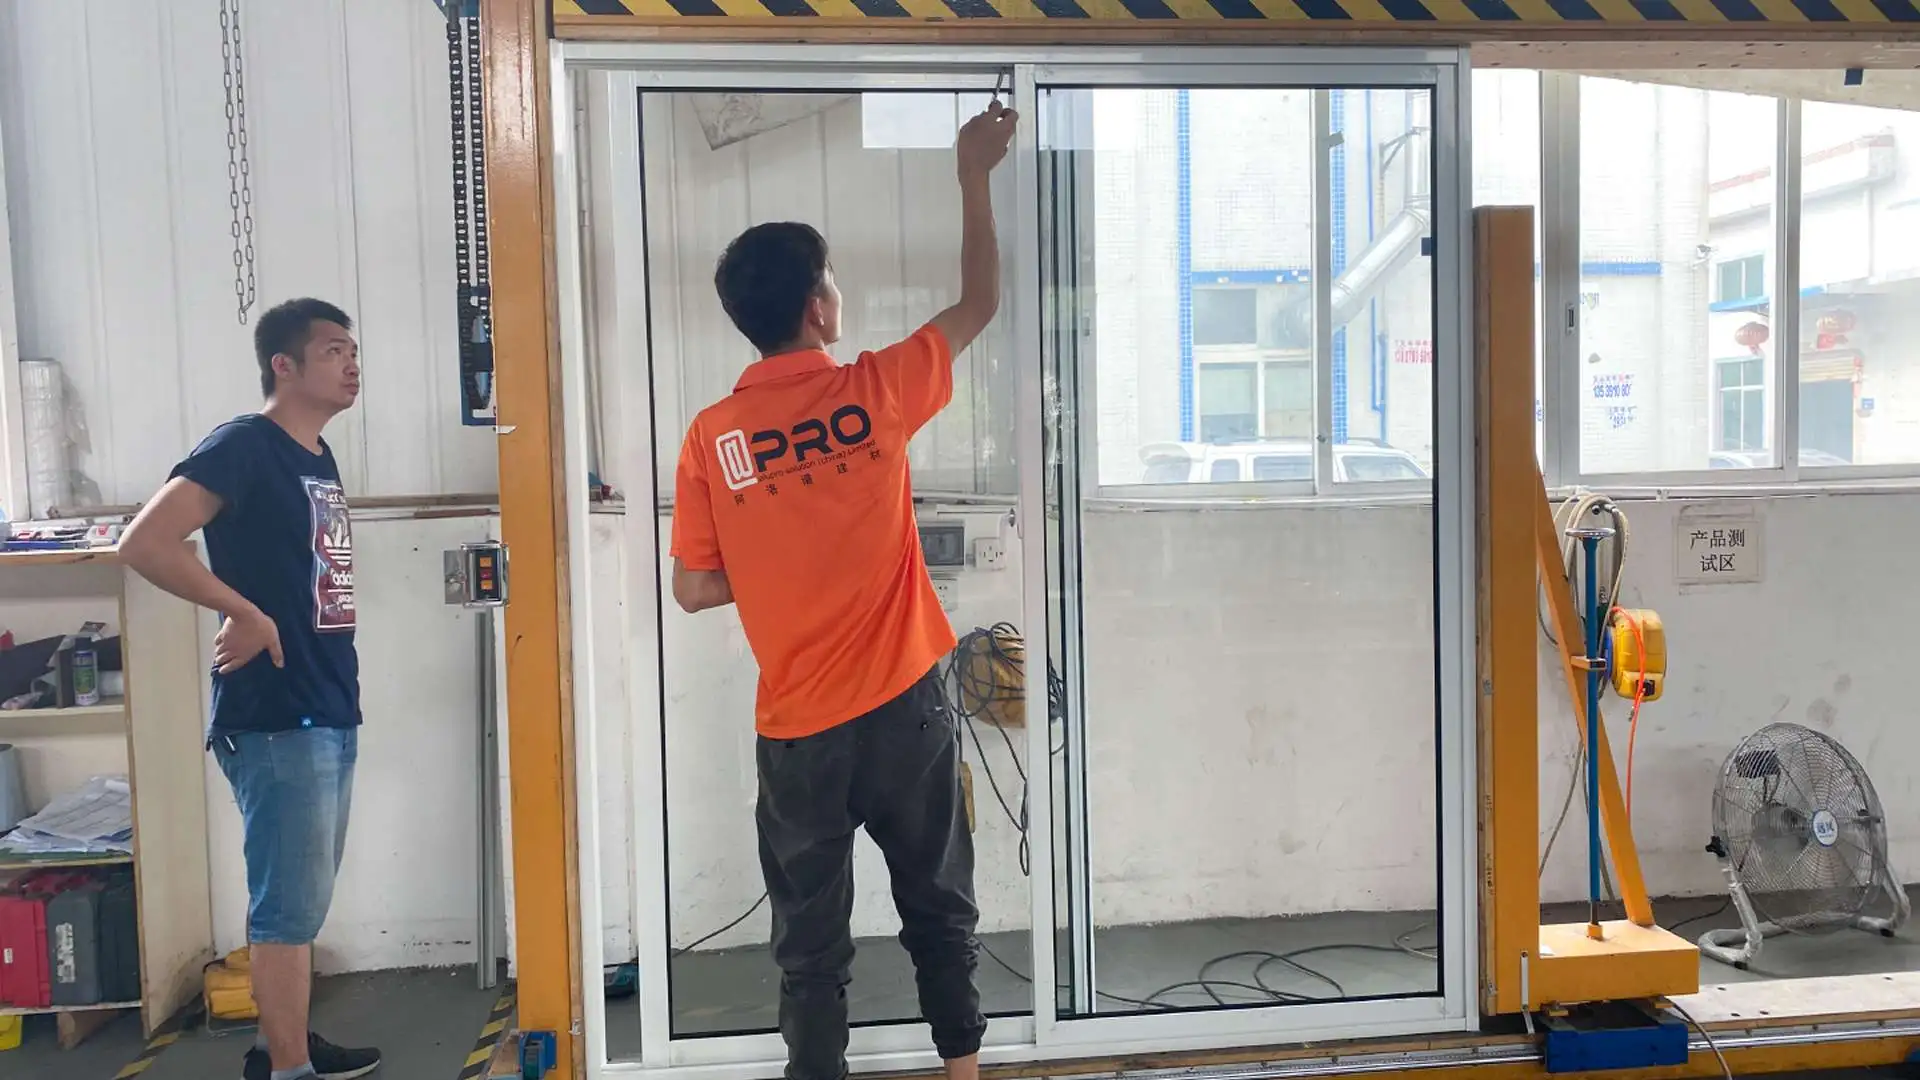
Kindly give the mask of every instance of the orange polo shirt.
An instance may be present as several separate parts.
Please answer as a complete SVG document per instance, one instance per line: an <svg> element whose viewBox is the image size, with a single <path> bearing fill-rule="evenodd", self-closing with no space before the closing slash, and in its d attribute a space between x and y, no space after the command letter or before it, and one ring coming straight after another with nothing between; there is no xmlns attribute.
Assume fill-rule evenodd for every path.
<svg viewBox="0 0 1920 1080"><path fill-rule="evenodd" d="M760 667L755 729L767 738L796 739L845 723L901 695L953 648L956 640L925 568L911 497L907 441L953 397L952 353L942 332L928 325L904 341L842 366L818 349L772 356L748 367L730 396L700 413L690 426L678 464L671 553L692 571L725 571L750 646Z"/></svg>

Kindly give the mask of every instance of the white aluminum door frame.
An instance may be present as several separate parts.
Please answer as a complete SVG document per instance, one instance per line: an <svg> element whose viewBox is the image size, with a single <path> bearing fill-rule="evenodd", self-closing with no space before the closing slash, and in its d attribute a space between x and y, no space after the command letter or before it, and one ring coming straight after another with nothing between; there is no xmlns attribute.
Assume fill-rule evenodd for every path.
<svg viewBox="0 0 1920 1080"><path fill-rule="evenodd" d="M1475 1014L1477 890L1469 868L1474 858L1474 574L1471 340L1465 284L1470 278L1468 99L1470 77L1464 53L1417 50L1332 62L1323 49L1275 49L1253 61L1196 63L1188 50L1149 51L1141 63L1067 62L1016 68L1016 87L1031 82L1035 99L1047 88L1248 86L1320 88L1432 88L1434 129L1434 300L1436 436L1436 644L1440 676L1436 745L1439 758L1441 965L1437 995L1368 1001L1063 1018L1036 999L1035 1038L1042 1055L1128 1053L1425 1032L1466 1027ZM1035 886L1033 968L1039 986L1064 966L1055 953L1053 881L1062 868L1085 879L1084 845L1073 868L1057 867L1050 790L1032 796L1028 820ZM1019 459L1022 521L1044 521L1043 365L1022 367ZM1060 617L1046 606L1048 555L1044 528L1021 532L1028 627ZM1029 739L1028 776L1051 780L1050 741ZM1076 948L1086 950L1090 918L1083 890L1074 890ZM1028 732L1049 730L1044 697L1028 694ZM1038 310L1021 309L1020 340L1041 345ZM1038 268L1021 263L1021 295L1041 298ZM1038 252L1048 239L1029 227L1022 207L1023 250ZM1028 125L1016 152L1038 155L1035 125ZM1068 746L1076 745L1073 728L1084 723L1083 710L1069 709ZM1023 168L1022 189L1034 190L1037 165ZM1070 822L1069 836L1087 836L1086 821ZM1084 955L1063 962L1082 971L1093 966ZM1067 812L1085 816L1085 801L1072 800ZM1063 670L1061 677L1072 688L1081 673Z"/></svg>
<svg viewBox="0 0 1920 1080"><path fill-rule="evenodd" d="M1013 104L1032 119L1041 78L1078 85L1230 85L1433 86L1435 154L1436 526L1440 673L1441 993L1429 997L1214 1011L1060 1019L1055 998L1055 890L1049 740L1030 738L1033 980L1032 1016L992 1020L982 1060L993 1063L1466 1029L1471 1024L1477 974L1473 862L1473 497L1471 339L1467 319L1467 69L1464 50L1104 46L1074 49L554 43L552 77L557 276L570 536L575 735L584 971L601 968L594 676L586 485L589 396L582 224L584 155L605 148L616 193L641 187L637 101L634 93L583 94L584 79L624 76L611 85L630 89L929 90L979 92L1009 75ZM621 472L627 479L628 715L613 720L633 723L634 928L640 952L641 1058L608 1062L604 999L589 991L584 1016L589 1076L641 1075L746 1080L785 1058L779 1034L672 1038L666 980L667 963L666 808L653 779L662 775L659 613L657 485L648 380L622 378L619 406L626 428ZM1019 370L1017 443L1024 621L1037 641L1048 621L1044 517L1040 369L1035 363ZM1010 163L1021 198L1011 211L1017 239L1013 311L1016 341L1041 347L1037 125L1024 124ZM936 1064L921 1024L856 1027L849 1055L856 1072L926 1068ZM650 356L643 317L618 329L622 355ZM576 106L587 96L610 103L610 115L576 128ZM647 252L615 252L628 296L628 268L644 276ZM1029 694L1029 731L1047 732L1046 696ZM606 216L595 214L592 226L605 243Z"/></svg>

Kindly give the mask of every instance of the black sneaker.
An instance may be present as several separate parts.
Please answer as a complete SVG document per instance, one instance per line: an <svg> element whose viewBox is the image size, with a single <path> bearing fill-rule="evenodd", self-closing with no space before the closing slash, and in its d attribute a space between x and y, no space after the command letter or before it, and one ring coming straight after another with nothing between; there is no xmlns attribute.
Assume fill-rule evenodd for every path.
<svg viewBox="0 0 1920 1080"><path fill-rule="evenodd" d="M336 1046L316 1034L309 1033L309 1056L315 1073L320 1080L351 1080L368 1075L378 1069L381 1063L381 1055L376 1048L344 1048Z"/></svg>
<svg viewBox="0 0 1920 1080"><path fill-rule="evenodd" d="M242 1080L270 1080L273 1071L270 1056L265 1050L256 1047L248 1051L243 1062Z"/></svg>

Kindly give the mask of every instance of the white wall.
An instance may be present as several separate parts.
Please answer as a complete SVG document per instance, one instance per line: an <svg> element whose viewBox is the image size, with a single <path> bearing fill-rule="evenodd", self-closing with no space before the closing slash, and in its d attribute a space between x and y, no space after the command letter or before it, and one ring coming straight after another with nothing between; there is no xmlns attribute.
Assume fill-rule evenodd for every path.
<svg viewBox="0 0 1920 1080"><path fill-rule="evenodd" d="M1403 506L1091 512L1086 519L1088 710L1094 899L1100 925L1338 910L1424 910L1435 897L1432 602L1429 511ZM1722 761L1740 739L1775 719L1803 723L1843 741L1869 768L1888 813L1895 865L1911 878L1920 864L1920 769L1914 768L1901 663L1904 611L1918 598L1897 571L1901 538L1920 525L1920 496L1902 494L1628 503L1633 535L1622 603L1661 612L1672 657L1666 697L1644 707L1636 747L1634 827L1649 886L1656 895L1706 895L1722 887L1715 861L1702 850L1712 829L1710 797ZM667 770L673 944L678 947L733 919L761 893L752 827L752 663L728 614L665 615ZM1751 506L1758 510L1768 558L1759 585L1676 586L1676 519ZM986 930L1025 927L1027 886L1016 870L1014 836L976 772L978 887ZM1542 843L1572 769L1575 737L1558 666L1543 643L1541 671ZM955 628L1018 615L1016 562L1006 571L967 571ZM1584 829L1576 806L1542 886L1549 901L1584 897ZM884 936L895 927L876 853L861 842L855 932ZM1626 750L1627 703L1610 696L1604 712L1618 755ZM764 911L712 945L722 947L767 939ZM982 729L997 775L1013 776L992 729ZM602 873L625 880L631 866L603 846ZM625 922L606 941L610 961L632 932ZM600 724L619 717L602 692ZM608 923L623 918L609 891ZM648 723L644 703L627 712Z"/></svg>
<svg viewBox="0 0 1920 1080"><path fill-rule="evenodd" d="M59 358L71 380L88 434L77 463L108 505L144 500L207 429L260 402L249 328L236 322L218 8L211 0L165 4L63 3L0 1L0 115L21 355ZM357 318L364 368L362 401L328 431L351 494L407 497L494 491L496 454L490 428L463 429L458 412L445 22L426 0L255 0L243 8L260 310L288 296L312 294L338 302ZM470 962L474 953L477 677L470 618L441 605L440 550L486 534L485 517L419 520L406 512L355 516L365 719L348 860L320 953L324 970ZM224 779L209 769L217 943L225 949L243 940L245 898L236 819Z"/></svg>
<svg viewBox="0 0 1920 1080"><path fill-rule="evenodd" d="M484 517L415 520L361 516L354 522L356 591L362 603L356 639L362 663L362 726L347 848L331 913L316 947L322 972L472 963L475 957L479 693L474 614L441 604L441 550L486 537L490 521ZM209 798L216 948L227 951L244 943L247 898L239 818L225 778L209 756L206 777ZM218 626L209 615L203 619L206 640Z"/></svg>
<svg viewBox="0 0 1920 1080"><path fill-rule="evenodd" d="M1867 767L1886 808L1894 867L1910 882L1920 875L1920 768L1915 765L1903 625L1917 592L1904 567L1905 535L1920 522L1920 495L1803 495L1764 499L1629 504L1633 542L1622 603L1658 609L1666 622L1670 660L1667 697L1643 708L1635 777L1635 832L1650 888L1657 894L1708 894L1722 884L1713 860L1702 851L1711 830L1710 796L1722 761L1739 739L1774 720L1804 724L1842 741ZM1766 537L1765 580L1757 585L1674 586L1676 517L1749 506L1757 509ZM1556 695L1551 719L1543 712L1542 747L1559 750L1542 772L1543 802L1558 802L1571 761L1572 729L1557 671L1542 696ZM1547 878L1548 895L1568 899L1584 893L1583 845L1563 839ZM1626 710L1616 698L1606 713L1616 747L1622 747Z"/></svg>
<svg viewBox="0 0 1920 1080"><path fill-rule="evenodd" d="M139 502L205 431L260 401L249 332L236 318L218 7L211 4L13 3L0 6L0 130L4 130L21 356L60 359L87 421L78 464L108 505ZM364 365L362 405L339 420L331 435L349 491L363 496L492 491L493 444L485 429L462 429L457 411L450 156L444 23L431 4L382 0L264 0L243 8L259 311L283 298L311 294L340 303L358 322Z"/></svg>

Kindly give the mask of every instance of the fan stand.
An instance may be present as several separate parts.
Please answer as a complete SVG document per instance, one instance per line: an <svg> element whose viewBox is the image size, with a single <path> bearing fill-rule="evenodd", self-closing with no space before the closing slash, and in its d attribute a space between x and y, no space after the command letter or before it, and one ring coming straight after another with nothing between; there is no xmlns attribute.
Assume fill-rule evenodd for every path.
<svg viewBox="0 0 1920 1080"><path fill-rule="evenodd" d="M1739 970L1747 970L1758 957L1765 939L1787 933L1787 929L1772 921L1764 921L1759 918L1735 869L1716 839L1713 847L1726 877L1730 898L1742 924L1737 928L1710 930L1701 935L1697 943L1702 953ZM1875 875L1877 885L1893 904L1892 914L1887 916L1857 915L1844 921L1849 928L1892 936L1911 916L1911 901L1883 859Z"/></svg>

